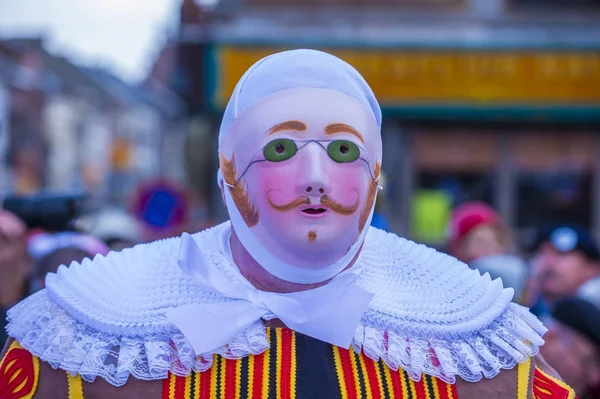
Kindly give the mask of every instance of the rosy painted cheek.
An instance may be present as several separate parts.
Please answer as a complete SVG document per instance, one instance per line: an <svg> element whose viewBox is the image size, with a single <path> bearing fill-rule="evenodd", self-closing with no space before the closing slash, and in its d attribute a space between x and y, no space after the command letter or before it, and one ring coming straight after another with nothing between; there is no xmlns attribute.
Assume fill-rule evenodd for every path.
<svg viewBox="0 0 600 399"><path fill-rule="evenodd" d="M252 199L257 203L267 203L267 199L266 194L268 193L270 198L276 203L285 203L297 198L296 189L296 185L297 165L290 163L285 164L266 164L249 174L247 181L250 189Z"/></svg>
<svg viewBox="0 0 600 399"><path fill-rule="evenodd" d="M340 203L349 204L356 202L357 198L358 197L362 203L364 198L368 184L368 178L363 168L353 166L339 166L333 170L330 171L330 196Z"/></svg>

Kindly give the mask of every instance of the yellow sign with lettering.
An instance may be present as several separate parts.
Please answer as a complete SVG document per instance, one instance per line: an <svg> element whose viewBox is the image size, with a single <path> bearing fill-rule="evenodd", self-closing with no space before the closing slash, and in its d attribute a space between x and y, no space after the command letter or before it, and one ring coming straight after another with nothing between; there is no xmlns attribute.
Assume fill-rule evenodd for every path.
<svg viewBox="0 0 600 399"><path fill-rule="evenodd" d="M325 49L350 63L359 70L373 89L380 102L385 106L412 105L466 104L471 105L600 105L600 52L584 51L526 51L424 50ZM214 100L221 108L226 104L238 80L253 63L265 56L280 50L275 48L232 46L222 46L215 51L217 74L216 90Z"/></svg>

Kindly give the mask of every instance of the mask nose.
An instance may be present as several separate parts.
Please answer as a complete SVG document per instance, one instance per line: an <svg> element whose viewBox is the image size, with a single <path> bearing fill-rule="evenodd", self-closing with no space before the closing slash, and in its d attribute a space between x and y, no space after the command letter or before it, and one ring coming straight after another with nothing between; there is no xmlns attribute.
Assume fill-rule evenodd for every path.
<svg viewBox="0 0 600 399"><path fill-rule="evenodd" d="M297 186L297 190L299 195L311 197L320 197L329 193L329 188L327 174L325 169L327 153L316 143L312 143L304 149L303 154L305 165Z"/></svg>

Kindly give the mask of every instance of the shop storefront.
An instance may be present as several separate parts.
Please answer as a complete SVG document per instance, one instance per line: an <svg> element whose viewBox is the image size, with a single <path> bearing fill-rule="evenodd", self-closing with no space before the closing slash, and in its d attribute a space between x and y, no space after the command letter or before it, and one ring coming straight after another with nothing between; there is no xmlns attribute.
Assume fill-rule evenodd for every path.
<svg viewBox="0 0 600 399"><path fill-rule="evenodd" d="M600 49L488 48L338 48L322 47L354 65L371 85L382 105L385 120L383 131L385 153L384 168L389 177L388 192L391 218L396 232L434 244L440 244L444 241L446 217L454 204L471 199L483 200L494 205L524 238L533 227L552 220L570 220L600 230ZM282 48L224 44L213 46L209 79L212 86L210 96L214 110L222 110L240 76L256 60Z"/></svg>

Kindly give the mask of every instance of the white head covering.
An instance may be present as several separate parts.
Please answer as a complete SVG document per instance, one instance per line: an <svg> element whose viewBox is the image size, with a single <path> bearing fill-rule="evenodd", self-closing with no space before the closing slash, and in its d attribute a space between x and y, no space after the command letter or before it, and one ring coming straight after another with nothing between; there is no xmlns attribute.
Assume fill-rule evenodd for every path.
<svg viewBox="0 0 600 399"><path fill-rule="evenodd" d="M223 142L233 140L231 126L250 106L265 97L277 92L290 89L307 88L325 89L342 93L356 100L370 112L379 131L381 127L381 109L370 87L357 70L344 61L330 54L314 50L300 49L277 53L262 59L249 68L239 81L236 86L225 111L219 133L219 153L223 155ZM250 228L244 223L227 189L225 195L231 221L241 242L249 253L270 273L284 280L299 283L313 283L328 280L345 268L357 254L365 238L372 215L374 205L368 220L357 239L344 256L336 262L318 269L308 270L288 264L271 253L256 240ZM381 162L381 152L377 151L377 161ZM220 186L223 178L219 170L218 178ZM244 170L247 165L238 165L240 170Z"/></svg>
<svg viewBox="0 0 600 399"><path fill-rule="evenodd" d="M296 88L319 88L337 91L345 94L360 102L365 108L370 109L377 124L380 128L382 118L380 106L368 84L356 69L346 62L337 57L321 51L306 49L298 49L273 54L262 59L249 68L237 84L226 108L219 131L219 144L227 134L230 126L248 107L261 98L279 91Z"/></svg>

